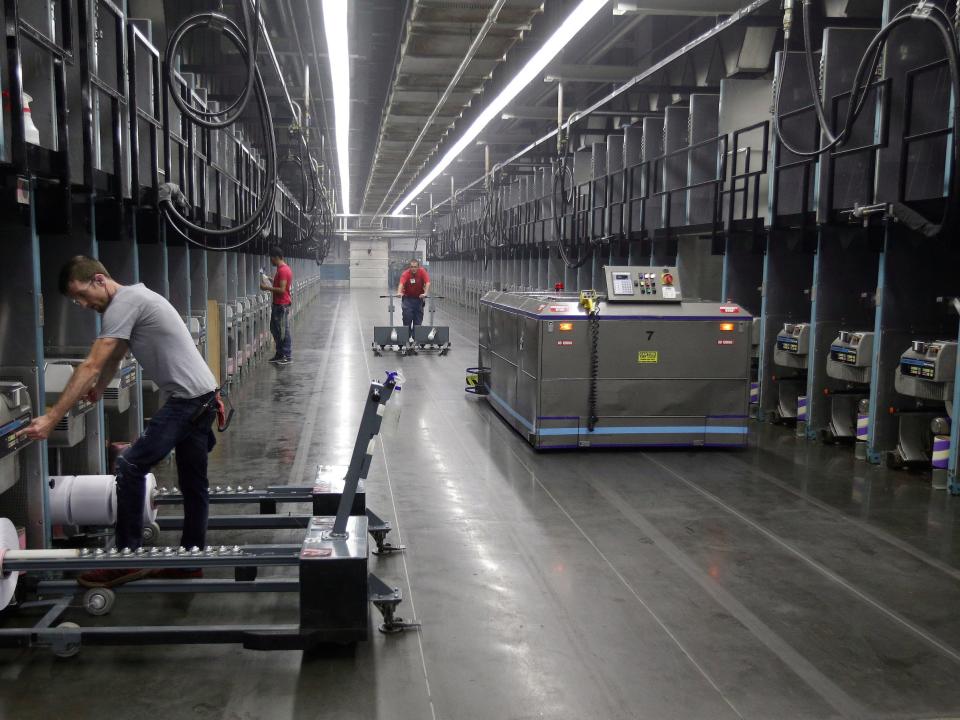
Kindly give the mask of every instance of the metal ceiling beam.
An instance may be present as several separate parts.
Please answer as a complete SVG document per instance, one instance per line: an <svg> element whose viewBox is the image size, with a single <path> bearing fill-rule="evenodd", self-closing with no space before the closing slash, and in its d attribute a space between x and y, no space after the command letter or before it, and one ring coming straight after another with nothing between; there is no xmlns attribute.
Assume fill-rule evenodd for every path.
<svg viewBox="0 0 960 720"><path fill-rule="evenodd" d="M553 67L544 77L544 82L623 82L635 76L641 70L635 67L622 65L581 65L561 64Z"/></svg>
<svg viewBox="0 0 960 720"><path fill-rule="evenodd" d="M627 82L601 98L562 125L562 129L567 129L584 117L600 109L636 86L648 81L674 62L699 46L712 40L726 29L736 25L743 19L751 16L758 10L774 2L771 0L753 0L753 1L717 24L693 40L685 44ZM556 137L560 128L555 128L526 146L505 161L498 163L498 167L505 166L524 157L540 145ZM483 182L488 173L484 173L464 187L467 188L476 186ZM429 214L450 201L449 197L426 210L424 214Z"/></svg>
<svg viewBox="0 0 960 720"><path fill-rule="evenodd" d="M410 160L414 156L430 127L440 114L441 109L457 86L489 31L494 25L501 10L507 0L496 0L488 13L485 21L467 51L444 92L426 121L420 133L397 172L394 182L384 195L374 215L381 213L391 193Z"/></svg>
<svg viewBox="0 0 960 720"><path fill-rule="evenodd" d="M536 106L517 106L501 114L501 120L549 120L556 121L557 113L555 108ZM663 113L640 110L623 109L625 110L595 110L589 113L593 116L608 117L635 117L658 116ZM703 92L718 92L719 89L704 88ZM585 116L581 115L581 119Z"/></svg>

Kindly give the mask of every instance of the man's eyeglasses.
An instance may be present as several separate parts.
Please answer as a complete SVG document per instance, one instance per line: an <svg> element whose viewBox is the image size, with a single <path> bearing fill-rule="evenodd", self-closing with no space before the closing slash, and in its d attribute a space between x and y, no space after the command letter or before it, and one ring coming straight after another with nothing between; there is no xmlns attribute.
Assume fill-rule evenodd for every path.
<svg viewBox="0 0 960 720"><path fill-rule="evenodd" d="M70 300L73 304L80 307L84 307L84 301L74 297L71 297ZM94 282L92 278L84 285L85 289L89 287Z"/></svg>

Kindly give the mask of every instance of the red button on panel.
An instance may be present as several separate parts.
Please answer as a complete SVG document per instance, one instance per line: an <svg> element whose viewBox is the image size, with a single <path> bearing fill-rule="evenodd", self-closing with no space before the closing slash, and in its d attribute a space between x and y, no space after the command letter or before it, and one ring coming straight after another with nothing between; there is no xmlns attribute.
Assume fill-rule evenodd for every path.
<svg viewBox="0 0 960 720"><path fill-rule="evenodd" d="M672 274L668 273L664 273L662 277L662 281L664 285L671 286L673 283L673 278Z"/></svg>

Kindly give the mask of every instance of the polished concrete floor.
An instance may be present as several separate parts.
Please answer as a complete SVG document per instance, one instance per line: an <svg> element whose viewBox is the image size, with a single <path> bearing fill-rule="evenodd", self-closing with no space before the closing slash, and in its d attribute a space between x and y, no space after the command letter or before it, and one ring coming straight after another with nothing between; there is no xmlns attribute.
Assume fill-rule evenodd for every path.
<svg viewBox="0 0 960 720"><path fill-rule="evenodd" d="M392 540L408 545L406 554L372 559L372 569L406 594L401 614L424 623L419 632L373 638L351 650L267 653L220 646L89 647L67 661L42 650L0 652L0 718L26 718L344 718L398 720L648 719L960 718L960 532L955 532L959 500L931 490L925 476L856 463L851 449L798 442L787 429L757 425L747 452L648 451L537 454L480 399L462 393L464 368L476 361L476 325L468 313L450 309L454 346L449 356L376 357L370 352L371 328L385 313L374 293L326 293L297 323L294 344L295 365L259 367L234 395L240 414L211 457L213 484L309 482L318 463L346 463L353 445L365 386L388 369L402 368L406 383L390 403L368 484L368 504L397 527ZM80 623L170 623L295 622L297 608L294 596L121 596L111 617L95 619L76 612ZM296 541L297 532L248 532L247 541ZM172 484L170 468L161 468L162 482Z"/></svg>

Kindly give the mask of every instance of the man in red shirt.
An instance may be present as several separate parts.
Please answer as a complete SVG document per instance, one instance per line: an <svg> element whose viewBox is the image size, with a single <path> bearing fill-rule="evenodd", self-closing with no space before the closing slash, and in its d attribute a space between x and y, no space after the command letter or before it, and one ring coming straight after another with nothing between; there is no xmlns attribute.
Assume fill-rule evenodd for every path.
<svg viewBox="0 0 960 720"><path fill-rule="evenodd" d="M291 303L290 291L293 279L291 268L284 261L283 254L280 246L273 246L270 250L270 263L277 268L272 284L266 277L261 282L260 289L274 293L271 315L270 329L276 345L275 356L269 361L283 366L292 362L292 338L289 326L289 314Z"/></svg>
<svg viewBox="0 0 960 720"><path fill-rule="evenodd" d="M401 275L397 293L402 296L401 305L403 326L408 327L421 325L423 318L424 298L428 293L430 285L430 279L426 270L420 267L418 259L411 259L406 270Z"/></svg>

